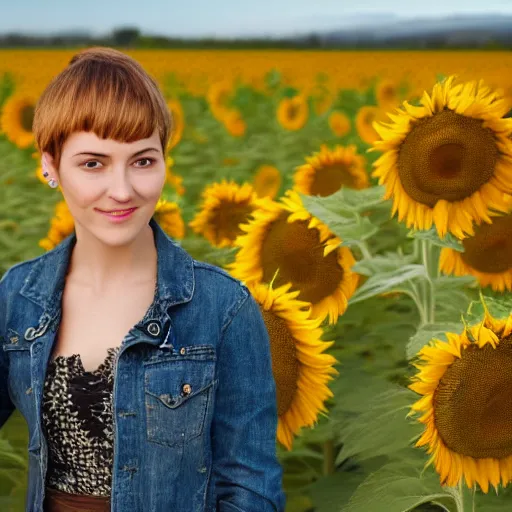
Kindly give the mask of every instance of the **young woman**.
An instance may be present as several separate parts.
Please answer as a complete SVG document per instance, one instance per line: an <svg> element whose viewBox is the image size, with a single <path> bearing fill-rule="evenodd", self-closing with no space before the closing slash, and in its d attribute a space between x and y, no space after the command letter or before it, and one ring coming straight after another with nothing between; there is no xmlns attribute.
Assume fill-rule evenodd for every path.
<svg viewBox="0 0 512 512"><path fill-rule="evenodd" d="M259 307L245 286L219 267L196 261L167 235L152 217L166 178L165 153L171 130L171 117L157 83L132 59L118 50L99 47L80 51L42 93L36 108L33 131L50 187L59 186L75 222L75 232L48 253L10 267L0 282L0 428L17 407L26 420L29 432L29 469L26 508L27 512L94 511L139 512L282 512L285 505L281 467L276 456L277 405L268 334Z"/></svg>

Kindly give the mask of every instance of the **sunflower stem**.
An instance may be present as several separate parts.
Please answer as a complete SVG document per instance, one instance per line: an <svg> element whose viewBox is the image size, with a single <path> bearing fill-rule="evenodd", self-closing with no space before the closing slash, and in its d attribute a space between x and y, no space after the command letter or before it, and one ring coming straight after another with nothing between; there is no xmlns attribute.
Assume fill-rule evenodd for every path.
<svg viewBox="0 0 512 512"><path fill-rule="evenodd" d="M324 475L329 475L335 473L334 446L334 439L329 439L325 441L323 446L324 450L324 456L323 471Z"/></svg>
<svg viewBox="0 0 512 512"><path fill-rule="evenodd" d="M475 512L476 510L475 494L476 488L474 488L470 494L471 489L465 488L462 477L459 482L457 487L453 488L453 494L456 504L457 512ZM468 499L465 506L465 497L469 498Z"/></svg>
<svg viewBox="0 0 512 512"><path fill-rule="evenodd" d="M464 512L464 491L462 485L462 477L459 481L458 488L458 493L460 502L460 512Z"/></svg>
<svg viewBox="0 0 512 512"><path fill-rule="evenodd" d="M365 241L360 241L359 243L358 241L358 246L361 251L362 255L364 259L372 259L372 255Z"/></svg>
<svg viewBox="0 0 512 512"><path fill-rule="evenodd" d="M422 295L419 290L415 282L411 279L410 284L413 291L408 294L413 300L418 310L420 317L420 327L427 323L427 319L424 306L423 305Z"/></svg>
<svg viewBox="0 0 512 512"><path fill-rule="evenodd" d="M427 321L427 323L435 323L435 285L433 280L436 276L437 272L433 267L435 260L436 262L435 252L435 248L431 242L427 240L420 240L421 248L422 260L426 273L426 278L424 282L424 289L422 286L423 294L423 304Z"/></svg>

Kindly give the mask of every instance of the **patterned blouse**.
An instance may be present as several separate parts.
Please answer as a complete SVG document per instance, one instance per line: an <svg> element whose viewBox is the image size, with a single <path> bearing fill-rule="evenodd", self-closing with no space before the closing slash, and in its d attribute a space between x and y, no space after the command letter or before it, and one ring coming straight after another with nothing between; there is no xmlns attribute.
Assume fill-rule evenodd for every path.
<svg viewBox="0 0 512 512"><path fill-rule="evenodd" d="M107 352L107 356L97 369L92 372L85 372L79 353L68 356L60 355L49 361L44 387L42 410L45 435L48 442L48 468L46 486L69 493L110 497L111 490L111 472L113 461L113 432L112 413L113 365L119 347L110 347Z"/></svg>

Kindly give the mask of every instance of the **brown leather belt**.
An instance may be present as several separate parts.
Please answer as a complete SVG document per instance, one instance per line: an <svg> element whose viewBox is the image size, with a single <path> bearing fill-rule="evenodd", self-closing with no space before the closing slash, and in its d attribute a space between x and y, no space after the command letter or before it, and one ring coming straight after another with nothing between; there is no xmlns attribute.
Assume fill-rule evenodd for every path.
<svg viewBox="0 0 512 512"><path fill-rule="evenodd" d="M110 512L111 506L109 497L86 495L82 495L72 494L47 487L46 490L44 504L43 508L44 512Z"/></svg>

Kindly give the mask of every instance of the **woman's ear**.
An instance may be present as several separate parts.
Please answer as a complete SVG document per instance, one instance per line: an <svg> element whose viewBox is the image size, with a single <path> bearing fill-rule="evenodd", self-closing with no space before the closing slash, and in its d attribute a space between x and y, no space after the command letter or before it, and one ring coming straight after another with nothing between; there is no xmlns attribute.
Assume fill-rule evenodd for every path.
<svg viewBox="0 0 512 512"><path fill-rule="evenodd" d="M46 177L47 179L51 179L58 180L57 172L54 166L54 160L48 152L43 152L41 159L42 165L43 174L48 173Z"/></svg>

